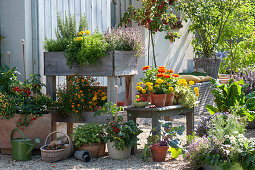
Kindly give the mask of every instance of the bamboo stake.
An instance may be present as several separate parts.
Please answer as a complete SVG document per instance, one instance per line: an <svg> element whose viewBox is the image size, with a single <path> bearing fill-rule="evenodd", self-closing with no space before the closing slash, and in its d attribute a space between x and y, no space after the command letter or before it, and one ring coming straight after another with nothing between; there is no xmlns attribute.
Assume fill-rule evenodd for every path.
<svg viewBox="0 0 255 170"><path fill-rule="evenodd" d="M11 68L11 57L10 59L11 52L9 51L7 51L7 53L9 61L9 68Z"/></svg>
<svg viewBox="0 0 255 170"><path fill-rule="evenodd" d="M24 76L26 82L26 70L25 57L24 44L25 40L23 39L21 39L22 46L23 50L23 57L24 71Z"/></svg>
<svg viewBox="0 0 255 170"><path fill-rule="evenodd" d="M117 95L118 95L117 93L118 89L117 91L118 87L119 86L115 85L116 93L116 107L117 105Z"/></svg>

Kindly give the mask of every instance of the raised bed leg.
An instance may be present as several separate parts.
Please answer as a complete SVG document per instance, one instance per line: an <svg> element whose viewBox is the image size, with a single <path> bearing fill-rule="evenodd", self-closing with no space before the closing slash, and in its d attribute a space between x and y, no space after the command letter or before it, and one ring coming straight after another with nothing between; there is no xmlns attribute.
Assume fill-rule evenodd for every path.
<svg viewBox="0 0 255 170"><path fill-rule="evenodd" d="M192 112L187 112L186 115L186 122L187 132L186 130L187 134L188 135L192 135L194 131L194 111L190 111Z"/></svg>
<svg viewBox="0 0 255 170"><path fill-rule="evenodd" d="M126 89L125 93L126 97L125 95L125 101L127 106L132 104L132 100L133 100L135 96L134 91L133 87L134 89L134 76L126 76L125 79L125 84L126 82L125 87L125 91Z"/></svg>
<svg viewBox="0 0 255 170"><path fill-rule="evenodd" d="M47 95L51 96L51 97L55 102L56 98L56 76L46 76L46 89L47 87L46 91Z"/></svg>

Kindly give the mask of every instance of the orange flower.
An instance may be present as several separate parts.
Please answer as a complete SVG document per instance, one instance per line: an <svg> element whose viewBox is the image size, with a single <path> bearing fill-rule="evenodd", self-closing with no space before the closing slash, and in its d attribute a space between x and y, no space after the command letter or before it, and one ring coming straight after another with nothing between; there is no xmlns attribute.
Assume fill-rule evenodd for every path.
<svg viewBox="0 0 255 170"><path fill-rule="evenodd" d="M147 70L150 69L150 66L145 66L144 65L143 70Z"/></svg>
<svg viewBox="0 0 255 170"><path fill-rule="evenodd" d="M77 92L75 95L77 96Z"/></svg>
<svg viewBox="0 0 255 170"><path fill-rule="evenodd" d="M84 94L81 94L81 96L84 96Z"/></svg>
<svg viewBox="0 0 255 170"><path fill-rule="evenodd" d="M170 78L172 76L170 74L166 74L165 73L164 78Z"/></svg>
<svg viewBox="0 0 255 170"><path fill-rule="evenodd" d="M82 79L82 83L83 82L86 80Z"/></svg>
<svg viewBox="0 0 255 170"><path fill-rule="evenodd" d="M77 104L78 107L80 107L80 104Z"/></svg>
<svg viewBox="0 0 255 170"><path fill-rule="evenodd" d="M95 83L91 84L94 86L95 86Z"/></svg>
<svg viewBox="0 0 255 170"><path fill-rule="evenodd" d="M179 77L179 74L173 74L173 77L177 77L175 78Z"/></svg>
<svg viewBox="0 0 255 170"><path fill-rule="evenodd" d="M157 72L161 73L165 73L165 69L161 68L157 70L159 71Z"/></svg>
<svg viewBox="0 0 255 170"><path fill-rule="evenodd" d="M78 89L78 87L75 88Z"/></svg>
<svg viewBox="0 0 255 170"><path fill-rule="evenodd" d="M159 77L163 77L165 75L162 73L158 73L157 75L158 79Z"/></svg>
<svg viewBox="0 0 255 170"><path fill-rule="evenodd" d="M97 82L97 85L100 85L100 82Z"/></svg>
<svg viewBox="0 0 255 170"><path fill-rule="evenodd" d="M90 106L88 107L92 109L92 106Z"/></svg>
<svg viewBox="0 0 255 170"><path fill-rule="evenodd" d="M84 102L84 99L82 99L81 102Z"/></svg>
<svg viewBox="0 0 255 170"><path fill-rule="evenodd" d="M79 82L79 79L77 79L77 82Z"/></svg>
<svg viewBox="0 0 255 170"><path fill-rule="evenodd" d="M91 104L93 102L91 101L88 103Z"/></svg>
<svg viewBox="0 0 255 170"><path fill-rule="evenodd" d="M83 93L82 89L81 91L80 89L80 93Z"/></svg>
<svg viewBox="0 0 255 170"><path fill-rule="evenodd" d="M165 66L160 66L157 68L161 69L165 69Z"/></svg>
<svg viewBox="0 0 255 170"><path fill-rule="evenodd" d="M70 107L74 108L76 106L73 105Z"/></svg>
<svg viewBox="0 0 255 170"><path fill-rule="evenodd" d="M78 98L80 98L80 95L78 95Z"/></svg>
<svg viewBox="0 0 255 170"><path fill-rule="evenodd" d="M75 73L73 73L73 76L75 76Z"/></svg>
<svg viewBox="0 0 255 170"><path fill-rule="evenodd" d="M76 113L78 113L78 110L76 110Z"/></svg>
<svg viewBox="0 0 255 170"><path fill-rule="evenodd" d="M172 70L170 70L170 73L174 73L174 71Z"/></svg>

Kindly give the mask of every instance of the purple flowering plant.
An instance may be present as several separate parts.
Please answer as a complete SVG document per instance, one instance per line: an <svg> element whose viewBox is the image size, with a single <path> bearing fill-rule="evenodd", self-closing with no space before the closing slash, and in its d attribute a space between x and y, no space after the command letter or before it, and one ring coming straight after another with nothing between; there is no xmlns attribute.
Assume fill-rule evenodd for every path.
<svg viewBox="0 0 255 170"><path fill-rule="evenodd" d="M112 28L111 30L106 31L104 36L105 36L106 41L110 44L111 50L130 51L134 51L136 56L139 57L143 55L144 53L144 44L142 40L142 32L137 29L130 27L124 28L126 27L119 27L116 29Z"/></svg>

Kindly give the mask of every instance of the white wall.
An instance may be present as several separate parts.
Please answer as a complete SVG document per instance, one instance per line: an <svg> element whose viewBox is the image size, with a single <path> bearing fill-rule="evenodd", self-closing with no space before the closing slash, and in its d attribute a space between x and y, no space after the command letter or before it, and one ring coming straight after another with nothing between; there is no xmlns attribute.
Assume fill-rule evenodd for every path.
<svg viewBox="0 0 255 170"><path fill-rule="evenodd" d="M11 67L17 67L17 69L23 76L19 76L19 78L23 79L24 77L22 53L22 50L21 39L25 39L25 2L24 0L0 0L0 34L6 38L1 40L1 49L2 57L1 61L2 65L8 65L9 61L8 57L6 53L9 51L11 52L11 64L10 62Z"/></svg>

